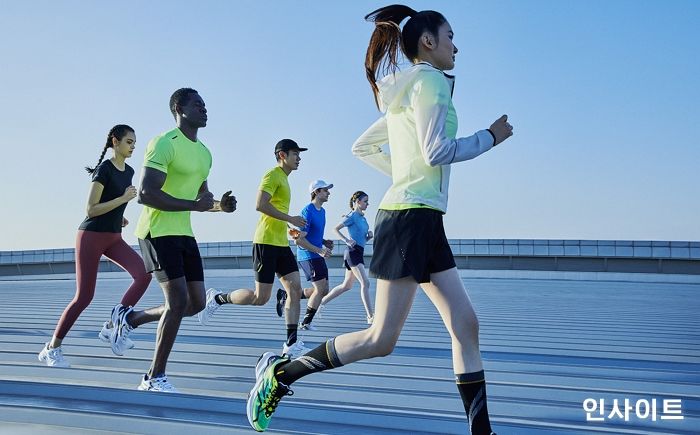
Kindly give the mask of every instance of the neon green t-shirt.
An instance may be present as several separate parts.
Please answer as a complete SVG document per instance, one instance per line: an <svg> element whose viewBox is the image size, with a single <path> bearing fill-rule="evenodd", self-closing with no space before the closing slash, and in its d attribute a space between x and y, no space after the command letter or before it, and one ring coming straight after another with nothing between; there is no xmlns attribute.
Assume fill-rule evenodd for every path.
<svg viewBox="0 0 700 435"><path fill-rule="evenodd" d="M270 204L283 213L288 213L291 196L291 192L287 174L278 166L265 173L258 190L271 194ZM289 246L287 235L287 227L285 222L274 218L262 213L255 232L253 242L259 244L265 244L277 246Z"/></svg>
<svg viewBox="0 0 700 435"><path fill-rule="evenodd" d="M144 167L152 168L167 174L162 191L176 198L190 200L195 200L203 182L207 179L212 163L211 153L201 141L191 142L177 127L151 140L146 149L144 160ZM163 211L144 205L135 233L138 238L143 239L150 233L151 237L158 237L172 235L194 236L191 225L190 211Z"/></svg>

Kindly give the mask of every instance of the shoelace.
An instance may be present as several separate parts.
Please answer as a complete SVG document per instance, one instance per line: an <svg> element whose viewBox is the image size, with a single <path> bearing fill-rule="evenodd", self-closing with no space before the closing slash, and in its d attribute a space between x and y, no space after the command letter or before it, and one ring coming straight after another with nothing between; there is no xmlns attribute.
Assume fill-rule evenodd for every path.
<svg viewBox="0 0 700 435"><path fill-rule="evenodd" d="M158 378L152 379L152 382L156 384L160 390L167 391L172 390L174 389L173 385L168 382L167 377L162 377Z"/></svg>
<svg viewBox="0 0 700 435"><path fill-rule="evenodd" d="M125 323L123 328L121 332L120 338L124 343L130 334L134 329L134 328L127 323Z"/></svg>
<svg viewBox="0 0 700 435"><path fill-rule="evenodd" d="M117 326L121 326L117 331L119 340L124 341L128 336L134 328L128 323L127 318L128 314L133 311L133 307L123 307L119 316L119 322Z"/></svg>
<svg viewBox="0 0 700 435"><path fill-rule="evenodd" d="M206 310L206 314L207 316L211 316L218 308L219 307L218 303L214 300L213 301L212 299L213 303L207 305L205 309Z"/></svg>
<svg viewBox="0 0 700 435"><path fill-rule="evenodd" d="M264 412L266 417L269 418L274 412L280 401L282 397L286 396L290 396L294 394L292 390L277 383L273 388L263 405Z"/></svg>
<svg viewBox="0 0 700 435"><path fill-rule="evenodd" d="M54 360L61 361L64 359L62 353L62 349L58 348L50 348L52 349L48 349L48 354L49 358Z"/></svg>

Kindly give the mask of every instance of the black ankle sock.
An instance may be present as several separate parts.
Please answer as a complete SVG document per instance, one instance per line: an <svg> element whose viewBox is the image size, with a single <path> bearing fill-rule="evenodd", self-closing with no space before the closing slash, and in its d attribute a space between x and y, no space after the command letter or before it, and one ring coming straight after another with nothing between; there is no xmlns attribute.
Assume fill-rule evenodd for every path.
<svg viewBox="0 0 700 435"><path fill-rule="evenodd" d="M130 317L133 318L134 312L135 311L131 311L125 318L126 323L130 326L130 327L135 328L131 322Z"/></svg>
<svg viewBox="0 0 700 435"><path fill-rule="evenodd" d="M318 309L314 309L310 307L307 307L306 313L304 318L302 322L303 325L307 325L311 323Z"/></svg>
<svg viewBox="0 0 700 435"><path fill-rule="evenodd" d="M228 298L228 294L226 293L220 293L216 295L214 299L219 305L223 305L224 304L229 303Z"/></svg>
<svg viewBox="0 0 700 435"><path fill-rule="evenodd" d="M456 375L457 386L468 418L470 433L473 435L490 435L492 431L488 414L484 370L477 372Z"/></svg>
<svg viewBox="0 0 700 435"><path fill-rule="evenodd" d="M289 346L297 342L297 335L298 325L296 324L288 324L287 327L287 336L286 345Z"/></svg>
<svg viewBox="0 0 700 435"><path fill-rule="evenodd" d="M308 299L308 298L305 294L305 292L303 288L301 294L300 299Z"/></svg>
<svg viewBox="0 0 700 435"><path fill-rule="evenodd" d="M334 342L335 339L331 339L302 356L281 366L276 373L277 380L288 386L300 378L309 374L343 366L337 355Z"/></svg>

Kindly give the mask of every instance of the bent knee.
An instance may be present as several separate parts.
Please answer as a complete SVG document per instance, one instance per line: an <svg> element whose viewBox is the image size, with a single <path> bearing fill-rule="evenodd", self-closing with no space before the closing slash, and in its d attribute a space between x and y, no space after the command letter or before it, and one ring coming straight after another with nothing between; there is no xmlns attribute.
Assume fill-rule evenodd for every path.
<svg viewBox="0 0 700 435"><path fill-rule="evenodd" d="M252 305L257 306L261 306L266 304L269 300L269 296L261 295L255 295L253 301L252 300Z"/></svg>
<svg viewBox="0 0 700 435"><path fill-rule="evenodd" d="M140 274L133 278L141 284L145 286L148 286L152 280L152 274L148 273L147 274L144 270L143 274Z"/></svg>
<svg viewBox="0 0 700 435"><path fill-rule="evenodd" d="M472 316L465 316L459 319L459 321L451 325L452 333L453 337L462 342L467 343L478 339L479 333L479 322L477 317L474 315Z"/></svg>
<svg viewBox="0 0 700 435"><path fill-rule="evenodd" d="M378 337L373 337L370 342L371 344L371 352L373 356L377 357L381 357L390 355L393 351L397 342L398 337L388 336L380 336Z"/></svg>
<svg viewBox="0 0 700 435"><path fill-rule="evenodd" d="M188 305L183 303L173 303L165 305L165 311L175 316L182 317L191 315L188 311Z"/></svg>
<svg viewBox="0 0 700 435"><path fill-rule="evenodd" d="M186 315L191 316L198 313L204 309L206 305L204 302L205 301L201 301L197 300L199 301L191 301L188 307Z"/></svg>
<svg viewBox="0 0 700 435"><path fill-rule="evenodd" d="M291 289L287 289L288 295L289 298L293 300L300 300L303 291L301 287L295 288L297 287L292 287Z"/></svg>

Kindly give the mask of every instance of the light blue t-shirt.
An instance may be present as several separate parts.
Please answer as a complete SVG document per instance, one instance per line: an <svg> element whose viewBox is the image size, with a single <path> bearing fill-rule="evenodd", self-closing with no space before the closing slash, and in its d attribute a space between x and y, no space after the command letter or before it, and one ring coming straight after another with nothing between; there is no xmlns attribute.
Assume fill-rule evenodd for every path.
<svg viewBox="0 0 700 435"><path fill-rule="evenodd" d="M321 208L319 211L312 202L302 209L300 215L307 221L306 226L299 229L307 233L306 240L313 245L321 249L323 245L323 238L326 220L325 209ZM299 247L297 251L297 257L298 261L302 261L309 260L313 258L321 258L321 256L315 253Z"/></svg>
<svg viewBox="0 0 700 435"><path fill-rule="evenodd" d="M367 240L366 236L369 230L369 226L365 217L356 211L353 211L348 214L342 222L346 228L347 226L350 237L357 242L357 246L365 247Z"/></svg>

